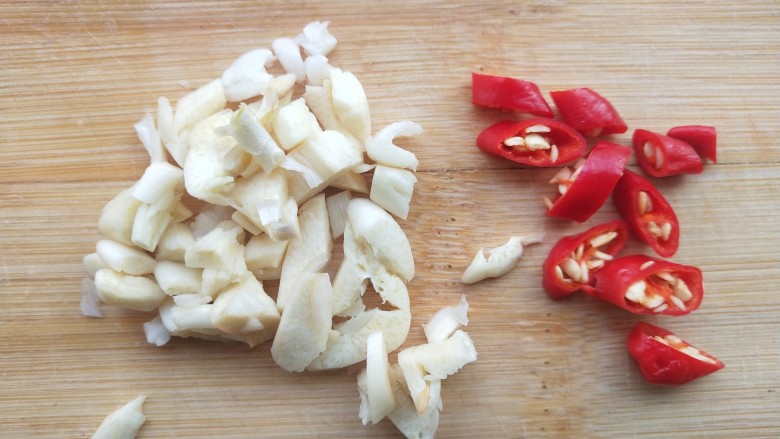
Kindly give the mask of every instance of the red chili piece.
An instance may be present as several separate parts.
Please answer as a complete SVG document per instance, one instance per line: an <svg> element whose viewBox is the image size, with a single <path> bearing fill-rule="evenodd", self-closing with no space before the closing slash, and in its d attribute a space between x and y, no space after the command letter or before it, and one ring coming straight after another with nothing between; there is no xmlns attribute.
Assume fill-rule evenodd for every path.
<svg viewBox="0 0 780 439"><path fill-rule="evenodd" d="M585 150L586 141L580 134L566 124L552 119L540 118L533 118L521 121L501 121L483 130L477 138L477 144L480 149L489 154L500 156L519 163L542 167L554 166L568 162L582 156Z"/></svg>
<svg viewBox="0 0 780 439"><path fill-rule="evenodd" d="M681 174L697 174L703 172L703 164L693 147L684 141L642 129L638 129L634 132L632 141L638 163L646 173L654 177L664 177Z"/></svg>
<svg viewBox="0 0 780 439"><path fill-rule="evenodd" d="M551 250L543 265L543 286L549 297L555 300L560 300L581 289L592 288L593 278L592 274L604 267L605 263L613 259L624 247L628 236L628 225L622 220L614 220L609 222L595 226L581 233L561 238Z"/></svg>
<svg viewBox="0 0 780 439"><path fill-rule="evenodd" d="M584 291L599 299L603 300L636 314L651 314L682 315L690 313L699 307L703 297L702 271L695 267L678 264L672 262L643 255L632 255L616 259L608 263L600 270L594 274L595 280L594 289Z"/></svg>
<svg viewBox="0 0 780 439"><path fill-rule="evenodd" d="M694 347L667 330L644 322L638 322L627 339L627 349L636 362L644 378L651 383L669 385L681 385L710 374L723 368L724 364L709 354Z"/></svg>
<svg viewBox="0 0 780 439"><path fill-rule="evenodd" d="M673 256L678 249L679 237L679 224L676 216L671 206L655 187L646 179L626 169L615 187L613 194L613 201L622 218L627 222L633 234L640 240L650 245L657 254L666 258Z"/></svg>
<svg viewBox="0 0 780 439"><path fill-rule="evenodd" d="M691 125L689 126L680 126L672 128L667 132L667 136L686 142L700 155L708 159L714 163L717 163L716 146L716 128L711 126Z"/></svg>
<svg viewBox="0 0 780 439"><path fill-rule="evenodd" d="M571 219L582 223L592 216L606 201L623 172L625 164L630 154L630 149L621 145L605 142L598 142L585 160L579 160L573 169L562 168L549 182L557 185L560 195L552 201L545 197L545 203L548 207L547 215Z"/></svg>
<svg viewBox="0 0 780 439"><path fill-rule="evenodd" d="M538 86L531 82L513 78L472 73L472 101L474 105L522 113L527 113L532 115L551 118L553 114L552 110L544 98Z"/></svg>
<svg viewBox="0 0 780 439"><path fill-rule="evenodd" d="M586 137L594 137L602 135L625 133L629 129L616 110L608 100L590 88L578 88L564 91L554 91L550 94L564 121Z"/></svg>

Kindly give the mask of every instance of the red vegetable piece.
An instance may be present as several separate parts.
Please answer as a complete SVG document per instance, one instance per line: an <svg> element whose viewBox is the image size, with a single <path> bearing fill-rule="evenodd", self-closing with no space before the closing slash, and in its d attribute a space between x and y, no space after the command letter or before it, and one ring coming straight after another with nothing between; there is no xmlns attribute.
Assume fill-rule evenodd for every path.
<svg viewBox="0 0 780 439"><path fill-rule="evenodd" d="M714 163L717 163L716 146L716 130L714 126L690 125L688 126L680 126L672 128L667 132L667 136L683 141L691 145L698 154L708 159Z"/></svg>
<svg viewBox="0 0 780 439"><path fill-rule="evenodd" d="M472 73L472 103L479 106L529 114L537 116L551 118L553 114L552 110L545 100L539 88L535 83L518 79L476 73Z"/></svg>
<svg viewBox="0 0 780 439"><path fill-rule="evenodd" d="M599 270L610 260L624 248L628 235L628 225L622 220L615 220L595 226L579 234L562 237L553 247L543 265L543 286L549 297L556 301L567 297L578 290L590 288L593 282L593 273Z"/></svg>
<svg viewBox="0 0 780 439"><path fill-rule="evenodd" d="M600 299L636 314L651 314L682 315L690 313L699 307L703 298L702 273L698 268L679 264L645 255L633 255L622 257L609 262L600 270L594 274L595 280L594 288L584 291Z"/></svg>
<svg viewBox="0 0 780 439"><path fill-rule="evenodd" d="M506 158L519 163L542 167L554 166L568 162L580 157L584 153L586 144L585 139L577 132L566 124L552 119L540 118L534 118L521 121L501 121L483 130L477 138L477 146L486 153Z"/></svg>
<svg viewBox="0 0 780 439"><path fill-rule="evenodd" d="M694 347L667 330L644 322L638 322L629 335L627 341L627 349L636 362L644 378L651 383L676 386L684 384L722 369L724 364L709 354Z"/></svg>
<svg viewBox="0 0 780 439"><path fill-rule="evenodd" d="M575 164L573 171L567 168L562 168L549 183L557 184L559 195L555 200L551 201L545 197L545 202L548 206L547 215L571 219L582 223L592 216L606 201L623 172L625 164L630 154L630 149L621 145L605 142L598 142L586 159Z"/></svg>
<svg viewBox="0 0 780 439"><path fill-rule="evenodd" d="M656 177L664 177L681 174L697 174L703 172L703 164L693 147L684 141L642 129L638 129L634 132L632 141L638 163L647 174Z"/></svg>
<svg viewBox="0 0 780 439"><path fill-rule="evenodd" d="M651 246L658 255L667 258L673 256L678 249L679 237L679 224L676 216L671 206L656 188L646 179L626 169L615 187L613 194L613 201L622 218L627 222L634 236Z"/></svg>
<svg viewBox="0 0 780 439"><path fill-rule="evenodd" d="M554 91L550 94L558 109L561 116L565 122L587 137L595 137L602 135L625 133L629 129L616 110L608 100L590 88L578 88L564 91Z"/></svg>

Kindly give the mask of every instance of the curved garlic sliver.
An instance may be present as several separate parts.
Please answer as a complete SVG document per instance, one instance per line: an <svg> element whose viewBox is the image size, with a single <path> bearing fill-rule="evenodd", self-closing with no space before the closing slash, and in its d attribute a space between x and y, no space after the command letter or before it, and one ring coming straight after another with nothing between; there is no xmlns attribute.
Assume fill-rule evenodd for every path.
<svg viewBox="0 0 780 439"><path fill-rule="evenodd" d="M100 298L105 304L145 312L153 311L168 297L155 281L145 277L128 275L109 269L100 269L95 276L95 285Z"/></svg>
<svg viewBox="0 0 780 439"><path fill-rule="evenodd" d="M329 72L332 67L328 62L328 58L323 55L310 55L304 59L304 67L308 84L315 86L322 86L325 79L329 77Z"/></svg>
<svg viewBox="0 0 780 439"><path fill-rule="evenodd" d="M153 273L157 262L148 254L137 248L128 246L112 240L103 239L98 241L96 245L96 253L99 258L107 267L119 272L135 275L143 275Z"/></svg>
<svg viewBox="0 0 780 439"><path fill-rule="evenodd" d="M408 170L381 165L376 166L374 172L369 196L372 201L394 215L405 220L407 219L414 186L417 181L416 177Z"/></svg>
<svg viewBox="0 0 780 439"><path fill-rule="evenodd" d="M304 50L307 55L328 55L335 47L337 43L337 39L331 34L328 29L329 21L319 22L321 21L314 21L307 24L303 29L302 33L296 37L296 41Z"/></svg>
<svg viewBox="0 0 780 439"><path fill-rule="evenodd" d="M306 76L302 57L299 46L295 40L291 38L278 38L272 42L272 48L274 53L285 71L285 72L295 74L297 82L302 82Z"/></svg>
<svg viewBox="0 0 780 439"><path fill-rule="evenodd" d="M431 383L429 390L429 405L422 414L418 412L410 396L406 382L399 366L395 363L390 370L392 388L396 403L394 410L387 416L391 421L406 438L433 438L438 427L441 407L441 400L440 395L441 381L436 380Z"/></svg>
<svg viewBox="0 0 780 439"><path fill-rule="evenodd" d="M429 343L443 341L450 337L454 332L462 326L468 326L468 312L469 306L465 295L462 295L459 304L454 307L445 307L436 312L427 323L423 325L424 332Z"/></svg>
<svg viewBox="0 0 780 439"><path fill-rule="evenodd" d="M233 284L221 292L214 301L214 305L211 311L211 321L217 329L227 333L236 334L241 334L259 331L268 328L277 328L280 316L275 303L265 292L261 283L251 273L245 273L237 283Z"/></svg>
<svg viewBox="0 0 780 439"><path fill-rule="evenodd" d="M141 395L110 414L105 418L92 437L92 439L130 439L135 438L142 425L145 421L145 417L142 411L142 406L147 396Z"/></svg>
<svg viewBox="0 0 780 439"><path fill-rule="evenodd" d="M370 136L371 130L371 120L367 97L360 81L350 72L344 72L338 68L330 69L331 93L332 105L338 118L352 135L359 139L365 139Z"/></svg>
<svg viewBox="0 0 780 439"><path fill-rule="evenodd" d="M230 65L223 73L221 77L221 81L225 91L226 99L231 102L239 102L260 95L264 90L267 84L273 77L271 74L267 73L266 68L272 66L276 60L271 51L267 49L256 49L243 54Z"/></svg>
<svg viewBox="0 0 780 439"><path fill-rule="evenodd" d="M227 103L225 92L221 79L215 79L200 88L195 90L181 98L176 105L173 120L173 131L178 135L223 109ZM184 157L186 157L186 143L184 146ZM177 163L182 163L177 158Z"/></svg>
<svg viewBox="0 0 780 439"><path fill-rule="evenodd" d="M389 414L395 408L395 399L393 395L389 372L389 366L387 353L382 332L375 332L368 336L367 341L367 354L365 374L365 390L368 412L366 417L361 417L365 426L369 420L372 424L376 424Z"/></svg>
<svg viewBox="0 0 780 439"><path fill-rule="evenodd" d="M394 144L393 141L396 137L406 137L420 135L423 131L421 126L411 121L401 121L389 125L380 130L376 135L368 137L365 144L367 154L375 163L398 168L407 168L415 172L419 162L414 154Z"/></svg>
<svg viewBox="0 0 780 439"><path fill-rule="evenodd" d="M298 282L289 289L288 301L281 318L271 349L272 358L276 364L288 371L301 372L326 349L328 339L332 322L330 310L331 290L329 276L324 273L305 273L298 276Z"/></svg>
<svg viewBox="0 0 780 439"><path fill-rule="evenodd" d="M143 118L133 125L139 139L142 143L145 149L149 155L152 163L162 163L166 162L165 150L163 148L159 131L155 126L155 122L151 113L147 112Z"/></svg>
<svg viewBox="0 0 780 439"><path fill-rule="evenodd" d="M106 203L102 210L98 223L98 228L100 232L115 241L128 245L133 245L132 238L133 225L138 209L142 203L132 196L133 186L120 192L112 199Z"/></svg>
<svg viewBox="0 0 780 439"><path fill-rule="evenodd" d="M513 268L518 262L523 253L523 245L542 241L538 235L533 235L533 239L527 239L519 236L511 237L508 242L490 251L490 255L486 258L482 249L480 249L462 276L461 283L470 284L492 277L497 277L505 274Z"/></svg>
<svg viewBox="0 0 780 439"><path fill-rule="evenodd" d="M199 122L192 129L189 140L189 151L183 168L185 185L188 193L194 197L210 203L222 206L226 206L230 204L229 194L233 187L234 177L226 167L223 160L228 153L239 145L232 136L218 134L217 128L228 125L233 114L232 110L226 109Z"/></svg>
<svg viewBox="0 0 780 439"><path fill-rule="evenodd" d="M234 137L241 147L252 156L261 167L266 174L272 171L281 161L285 155L284 151L279 147L271 135L259 121L253 117L246 111L246 107L242 107L233 115L227 129L231 136Z"/></svg>

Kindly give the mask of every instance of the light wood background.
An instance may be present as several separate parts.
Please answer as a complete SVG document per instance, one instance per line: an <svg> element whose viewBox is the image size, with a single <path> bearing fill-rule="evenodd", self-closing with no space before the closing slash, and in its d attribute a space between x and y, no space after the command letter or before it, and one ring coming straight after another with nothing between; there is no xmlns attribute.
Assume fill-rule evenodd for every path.
<svg viewBox="0 0 780 439"><path fill-rule="evenodd" d="M256 349L179 339L160 349L146 344L141 326L151 315L108 309L104 319L90 319L79 314L81 259L100 237L96 225L101 205L140 176L148 161L131 126L164 95L173 100L218 75L239 54L296 33L310 20L328 20L339 42L331 63L357 73L369 97L375 130L393 121L412 119L424 126L425 134L407 144L422 162L409 220L403 224L415 251L417 275L410 287L414 320L407 346L424 340L420 326L433 312L467 294L471 306L469 331L476 343L480 359L444 383L440 438L780 437L780 147L780 10L774 1L640 1L394 2L116 1L0 2L0 438L89 437L107 413L144 392L147 420L140 438L397 437L390 422L363 428L357 415L356 368L331 373L289 374L273 365L267 344ZM588 86L608 97L631 127L662 131L680 124L713 124L719 129L719 164L706 166L703 174L656 181L675 208L683 229L676 261L701 267L708 292L700 310L683 317L638 317L582 296L557 304L547 299L540 286L540 265L556 239L617 216L610 203L584 226L544 217L541 196L552 192L546 183L555 170L525 168L481 154L473 144L477 132L503 115L470 105L470 72L483 71L534 80L545 91ZM725 370L680 388L658 388L644 383L623 346L629 329L640 319L662 325L726 362ZM501 245L510 235L547 231L545 244L529 248L518 267L503 278L465 287L457 280L479 246ZM629 134L611 138L626 145ZM631 251L650 251L635 243Z"/></svg>

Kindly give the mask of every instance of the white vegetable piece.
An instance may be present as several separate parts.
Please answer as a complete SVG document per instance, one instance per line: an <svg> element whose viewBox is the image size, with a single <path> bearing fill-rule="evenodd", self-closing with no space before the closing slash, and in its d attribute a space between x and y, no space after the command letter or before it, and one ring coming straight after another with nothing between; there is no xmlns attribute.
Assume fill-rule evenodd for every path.
<svg viewBox="0 0 780 439"><path fill-rule="evenodd" d="M331 298L331 289L329 275L322 273L302 273L295 284L289 289L287 305L282 314L277 333L271 348L272 357L276 364L288 371L295 372L301 372L316 358L325 350L331 326L330 302Z"/></svg>
<svg viewBox="0 0 780 439"><path fill-rule="evenodd" d="M218 295L220 291L238 278L244 272L239 270L235 270L211 268L204 268L203 270L201 288L198 294L202 297L212 297Z"/></svg>
<svg viewBox="0 0 780 439"><path fill-rule="evenodd" d="M132 192L133 188L131 187L119 193L103 207L98 224L98 228L102 234L118 242L129 245L133 245L132 238L132 233L133 225L140 202L132 196Z"/></svg>
<svg viewBox="0 0 780 439"><path fill-rule="evenodd" d="M193 337L213 341L219 341L229 343L237 341L244 342L244 337L240 335L227 334L220 331L214 327L210 320L212 304L201 304L189 306L181 306L174 304L174 300L168 299L161 304L158 310L160 318L164 326L171 335L184 338Z"/></svg>
<svg viewBox="0 0 780 439"><path fill-rule="evenodd" d="M145 417L142 411L142 406L147 396L142 395L108 415L103 421L92 437L92 439L130 439L135 438L142 425L145 421Z"/></svg>
<svg viewBox="0 0 780 439"><path fill-rule="evenodd" d="M183 166L187 153L188 145L184 144L177 133L174 128L174 114L169 100L164 97L158 98L157 121L157 127L161 142L170 155L179 166Z"/></svg>
<svg viewBox="0 0 780 439"><path fill-rule="evenodd" d="M335 47L337 43L337 39L329 32L328 28L329 22L314 21L309 23L304 27L303 32L296 37L296 41L304 50L307 55L328 55Z"/></svg>
<svg viewBox="0 0 780 439"><path fill-rule="evenodd" d="M83 315L90 317L95 317L99 318L102 317L102 313L100 305L100 300L95 283L91 278L82 278L82 297L80 303L80 308Z"/></svg>
<svg viewBox="0 0 780 439"><path fill-rule="evenodd" d="M326 198L326 203L328 211L332 235L334 239L343 235L347 217L346 211L348 203L353 199L350 191L343 191Z"/></svg>
<svg viewBox="0 0 780 439"><path fill-rule="evenodd" d="M276 60L270 50L266 49L257 49L243 54L230 65L223 73L221 81L225 91L226 99L231 102L238 102L246 100L259 95L264 91L268 83L273 77L271 74L267 73L266 68L272 66Z"/></svg>
<svg viewBox="0 0 780 439"><path fill-rule="evenodd" d="M133 188L132 196L146 204L157 204L169 197L176 190L182 188L183 178L183 170L166 162L154 162L146 168L144 173L137 183Z"/></svg>
<svg viewBox="0 0 780 439"><path fill-rule="evenodd" d="M288 184L285 172L281 169L275 169L270 174L258 173L251 176L238 179L230 195L232 207L243 214L257 226L262 229L270 224L280 222L284 204L288 198Z"/></svg>
<svg viewBox="0 0 780 439"><path fill-rule="evenodd" d="M211 205L201 211L190 225L193 237L199 239L209 233L221 223L231 218L233 210L225 206L217 206Z"/></svg>
<svg viewBox="0 0 780 439"><path fill-rule="evenodd" d="M523 253L523 246L541 242L542 235L534 235L529 237L516 236L512 237L504 244L491 250L489 255L486 259L482 247L477 253L471 263L462 276L461 283L470 284L492 277L497 277L505 274L513 268L518 262Z"/></svg>
<svg viewBox="0 0 780 439"><path fill-rule="evenodd" d="M290 241L284 260L282 268L277 299L277 305L280 311L284 310L293 285L302 274L319 272L324 267L330 259L333 244L324 194L320 194L310 200L300 208L299 219L300 232L298 236Z"/></svg>
<svg viewBox="0 0 780 439"><path fill-rule="evenodd" d="M228 270L234 272L242 272L247 270L244 261L244 246L236 240L243 231L240 227L231 221L224 221L210 232L196 241L185 252L185 263L188 267L199 268L208 268L220 270Z"/></svg>
<svg viewBox="0 0 780 439"><path fill-rule="evenodd" d="M154 271L156 263L155 259L139 249L125 245L115 241L105 239L97 241L96 248L96 253L100 260L107 266L116 271L122 272L133 275L140 275L149 274Z"/></svg>
<svg viewBox="0 0 780 439"><path fill-rule="evenodd" d="M359 258L345 256L334 278L333 287L334 293L333 297L332 310L334 314L343 317L353 317L359 314L365 310L365 306L361 299L366 289L370 275L364 265L360 263ZM348 224L345 229L344 238L345 245L348 241L355 241L350 227Z"/></svg>
<svg viewBox="0 0 780 439"><path fill-rule="evenodd" d="M253 236L246 245L244 258L248 269L254 273L259 279L263 280L278 279L281 274L282 263L288 247L289 241L274 241L271 237L266 234Z"/></svg>
<svg viewBox="0 0 780 439"><path fill-rule="evenodd" d="M134 124L134 128L145 149L149 155L152 163L159 163L166 162L166 156L161 141L160 134L155 126L154 118L148 111L143 118L138 122Z"/></svg>
<svg viewBox="0 0 780 439"><path fill-rule="evenodd" d="M299 204L323 190L334 180L345 173L349 172L351 168L362 162L362 157L349 143L345 136L338 132L328 130L306 140L299 146L288 154L282 162L282 167L300 174L291 176L290 183L290 194Z"/></svg>
<svg viewBox="0 0 780 439"><path fill-rule="evenodd" d="M267 234L274 240L278 241L289 240L298 237L300 234L300 229L298 219L298 205L293 198L288 198L282 207L282 215L279 221L271 223L264 227Z"/></svg>
<svg viewBox="0 0 780 439"><path fill-rule="evenodd" d="M355 169L362 167L359 164L358 166L331 181L330 186L346 191L368 194L369 192L369 187L364 176L362 176L360 172L356 172Z"/></svg>
<svg viewBox="0 0 780 439"><path fill-rule="evenodd" d="M370 194L370 199L389 212L405 220L407 219L414 186L417 181L416 177L409 171L392 167L381 165L377 165L374 171Z"/></svg>
<svg viewBox="0 0 780 439"><path fill-rule="evenodd" d="M337 131L343 134L356 151L361 154L364 150L363 139L357 139L339 118L333 103L332 94L332 85L330 77L324 79L322 87L307 85L303 96L307 104L311 110L316 116L321 125L327 130Z"/></svg>
<svg viewBox="0 0 780 439"><path fill-rule="evenodd" d="M414 154L394 144L393 141L396 137L406 137L420 135L423 131L421 126L411 121L401 121L389 125L380 130L376 135L368 137L365 144L367 155L376 163L397 168L407 168L415 172L419 162Z"/></svg>
<svg viewBox="0 0 780 439"><path fill-rule="evenodd" d="M429 404L423 413L419 414L410 396L402 371L398 365L394 363L391 367L391 382L396 404L394 410L387 416L404 436L411 439L433 439L439 424L440 412L442 407L440 393L441 381L432 382L429 391Z"/></svg>
<svg viewBox="0 0 780 439"><path fill-rule="evenodd" d="M90 278L94 278L95 273L99 270L103 268L110 268L106 263L102 261L102 260L97 253L91 253L84 256L82 260L83 265Z"/></svg>
<svg viewBox="0 0 780 439"><path fill-rule="evenodd" d="M178 262L184 261L184 256L187 248L195 242L192 230L188 225L180 223L171 223L168 227L158 242L156 257L160 260L166 260Z"/></svg>
<svg viewBox="0 0 780 439"><path fill-rule="evenodd" d="M272 121L274 133L282 148L286 151L291 150L307 139L317 136L322 130L315 116L308 107L304 98L300 98L279 109Z"/></svg>
<svg viewBox="0 0 780 439"><path fill-rule="evenodd" d="M160 210L158 206L143 203L138 207L134 221L131 237L133 244L147 251L154 251L156 248L163 234L172 222L172 216L169 210Z"/></svg>
<svg viewBox="0 0 780 439"><path fill-rule="evenodd" d="M155 310L164 300L167 296L154 280L144 277L127 275L110 269L103 269L96 272L95 283L98 295L103 302L109 305L146 312Z"/></svg>
<svg viewBox="0 0 780 439"><path fill-rule="evenodd" d="M323 55L311 55L304 59L304 67L308 84L316 86L321 86L326 78L329 78L329 71L332 67L329 63L327 58Z"/></svg>
<svg viewBox="0 0 780 439"><path fill-rule="evenodd" d="M395 400L392 389L387 352L382 332L375 332L367 337L367 351L366 368L358 377L358 381L365 380L365 397L361 394L361 399L366 401L368 410L365 416L361 415L363 425L367 425L369 421L374 425L386 417L395 408ZM364 405L361 400L361 407Z"/></svg>
<svg viewBox="0 0 780 439"><path fill-rule="evenodd" d="M231 119L228 131L236 140L243 149L251 155L262 168L266 174L275 168L285 156L284 152L276 143L274 139L258 120L253 117L242 107Z"/></svg>
<svg viewBox="0 0 780 439"><path fill-rule="evenodd" d="M217 128L228 124L234 112L228 109L215 114L199 122L194 126L190 135L190 149L184 167L184 177L186 189L190 195L213 204L225 206L231 204L228 195L232 189L234 177L228 169L225 159L234 148L241 149L233 137L219 134Z"/></svg>
<svg viewBox="0 0 780 439"><path fill-rule="evenodd" d="M233 221L246 231L253 235L259 235L264 233L263 229L259 226L252 220L248 217L242 213L238 211L234 211L231 216L231 220Z"/></svg>
<svg viewBox="0 0 780 439"><path fill-rule="evenodd" d="M454 307L445 307L436 312L433 316L427 323L423 325L424 332L429 343L444 341L448 338L458 329L462 326L468 326L468 319L467 315L469 307L465 295L462 295L459 304Z"/></svg>
<svg viewBox="0 0 780 439"><path fill-rule="evenodd" d="M330 69L330 78L332 86L332 97L333 107L339 119L349 131L358 139L365 139L370 136L371 130L371 123L370 114L367 97L360 81L350 72L342 72L342 70L337 68Z"/></svg>
<svg viewBox="0 0 780 439"><path fill-rule="evenodd" d="M172 217L172 222L179 223L185 221L193 216L195 214L180 200L175 200L170 210Z"/></svg>
<svg viewBox="0 0 780 439"><path fill-rule="evenodd" d="M272 336L279 323L280 316L275 303L265 292L261 283L250 273L245 273L237 283L222 291L215 300L210 315L211 321L217 329L230 334L241 334L255 332L267 329Z"/></svg>
<svg viewBox="0 0 780 439"><path fill-rule="evenodd" d="M173 128L175 133L179 135L201 121L206 120L210 116L224 109L227 101L221 79L214 79L214 80L184 96L177 102L173 120Z"/></svg>
<svg viewBox="0 0 780 439"><path fill-rule="evenodd" d="M273 41L272 46L273 51L285 71L285 72L294 74L296 78L296 82L303 82L305 78L305 73L303 61L299 47L295 40L291 38L280 38Z"/></svg>
<svg viewBox="0 0 780 439"><path fill-rule="evenodd" d="M172 296L180 294L193 294L199 292L201 288L202 270L188 267L181 263L169 261L159 261L154 270L154 276L160 287L167 294Z"/></svg>
<svg viewBox="0 0 780 439"><path fill-rule="evenodd" d="M156 345L157 347L167 344L170 340L171 334L162 322L161 318L158 314L151 321L143 323L143 327L147 343Z"/></svg>

